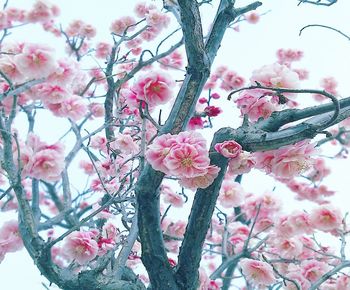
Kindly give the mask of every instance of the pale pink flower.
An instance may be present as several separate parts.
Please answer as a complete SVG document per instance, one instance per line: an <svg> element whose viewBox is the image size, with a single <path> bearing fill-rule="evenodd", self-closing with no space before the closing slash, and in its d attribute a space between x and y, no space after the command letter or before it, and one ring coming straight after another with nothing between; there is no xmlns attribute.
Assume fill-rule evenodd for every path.
<svg viewBox="0 0 350 290"><path fill-rule="evenodd" d="M140 36L143 40L147 41L151 41L155 39L159 34L161 31L162 30L155 26L151 26L146 29L146 30L142 32Z"/></svg>
<svg viewBox="0 0 350 290"><path fill-rule="evenodd" d="M281 201L275 196L271 193L267 192L262 195L258 196L252 195L246 195L245 201L242 205L242 210L246 215L249 220L256 217L258 212L258 208L260 207L258 219L263 218L272 217L281 210Z"/></svg>
<svg viewBox="0 0 350 290"><path fill-rule="evenodd" d="M112 47L109 43L102 42L98 42L96 46L96 50L95 54L97 58L101 58L104 59L111 53Z"/></svg>
<svg viewBox="0 0 350 290"><path fill-rule="evenodd" d="M293 69L293 71L297 73L299 78L299 80L307 80L309 77L309 71L305 69Z"/></svg>
<svg viewBox="0 0 350 290"><path fill-rule="evenodd" d="M325 160L321 158L316 158L313 163L313 167L311 171L308 175L308 178L313 181L319 181L323 179L325 177L330 174L330 170L325 164Z"/></svg>
<svg viewBox="0 0 350 290"><path fill-rule="evenodd" d="M0 229L0 258L1 256L1 252L4 254L8 252L15 252L23 248L23 242L19 232L18 223L19 222L15 220L11 220L6 222L5 222Z"/></svg>
<svg viewBox="0 0 350 290"><path fill-rule="evenodd" d="M212 184L217 176L220 170L220 168L216 166L207 166L207 171L204 175L198 176L191 178L186 178L184 177L179 180L179 184L184 187L192 190L196 190L198 188L202 188L202 189L206 188Z"/></svg>
<svg viewBox="0 0 350 290"><path fill-rule="evenodd" d="M93 117L97 118L104 117L105 113L104 105L99 103L94 103L94 102L89 104L89 110L91 113Z"/></svg>
<svg viewBox="0 0 350 290"><path fill-rule="evenodd" d="M26 44L23 49L23 52L14 56L14 62L19 71L25 76L29 79L47 77L56 70L57 66L56 62L54 61L53 54L53 50L43 45L33 44Z"/></svg>
<svg viewBox="0 0 350 290"><path fill-rule="evenodd" d="M222 82L220 86L221 89L228 91L239 88L243 86L245 82L244 78L240 76L235 72L233 71L225 71L222 76L221 78Z"/></svg>
<svg viewBox="0 0 350 290"><path fill-rule="evenodd" d="M29 176L47 181L55 181L59 180L64 167L64 155L56 150L50 149L44 149L34 154L30 171Z"/></svg>
<svg viewBox="0 0 350 290"><path fill-rule="evenodd" d="M320 80L322 81L320 83L321 87L331 94L336 95L337 95L337 91L336 89L338 85L338 83L334 77L327 77Z"/></svg>
<svg viewBox="0 0 350 290"><path fill-rule="evenodd" d="M60 58L57 62L58 66L56 67L55 71L48 76L48 82L55 85L60 86L64 86L70 84L71 84L77 73L79 66L77 62L71 59L65 58L61 59Z"/></svg>
<svg viewBox="0 0 350 290"><path fill-rule="evenodd" d="M238 156L242 151L242 148L240 144L233 140L228 140L230 141L223 141L225 142L215 144L214 149L222 155L227 158L234 158Z"/></svg>
<svg viewBox="0 0 350 290"><path fill-rule="evenodd" d="M176 237L180 238L184 235L186 227L186 222L180 220L176 222L171 222L168 226L165 232L167 234Z"/></svg>
<svg viewBox="0 0 350 290"><path fill-rule="evenodd" d="M244 151L243 151L235 158L229 159L228 170L229 173L234 175L238 175L250 172L252 168L254 168L256 164L255 157L254 155Z"/></svg>
<svg viewBox="0 0 350 290"><path fill-rule="evenodd" d="M284 146L276 150L255 153L255 157L257 162L257 168L264 169L267 173L271 172L277 176L283 178L290 178L295 176L299 174L303 171L307 169L311 166L312 162L311 156L316 153L314 145L308 143L308 141L302 141L292 145Z"/></svg>
<svg viewBox="0 0 350 290"><path fill-rule="evenodd" d="M224 180L221 186L220 192L218 200L221 206L225 208L231 208L239 206L243 203L244 197L244 191L242 187L239 183L226 180Z"/></svg>
<svg viewBox="0 0 350 290"><path fill-rule="evenodd" d="M306 261L302 261L301 266L300 264L302 274L305 278L312 282L314 282L318 279L324 274L330 270L330 266L326 263L321 261L315 260L304 260Z"/></svg>
<svg viewBox="0 0 350 290"><path fill-rule="evenodd" d="M149 11L149 10L154 9L157 7L153 4L149 4L146 2L140 2L138 3L137 3L134 9L135 14L139 17L142 18L144 18Z"/></svg>
<svg viewBox="0 0 350 290"><path fill-rule="evenodd" d="M120 150L122 153L129 154L135 154L139 151L139 147L135 142L130 135L126 134L120 134L120 133L116 135L115 139L116 140L111 143L111 147L114 149Z"/></svg>
<svg viewBox="0 0 350 290"><path fill-rule="evenodd" d="M43 84L38 90L40 99L42 100L45 105L52 104L62 103L64 99L65 100L72 95L66 90L60 86L56 85Z"/></svg>
<svg viewBox="0 0 350 290"><path fill-rule="evenodd" d="M313 227L311 224L310 217L308 213L301 211L293 211L288 217L288 221L292 227L295 234L305 234L303 233L311 234L313 231Z"/></svg>
<svg viewBox="0 0 350 290"><path fill-rule="evenodd" d="M58 16L60 12L58 6L55 5L46 0L37 0L32 9L28 12L27 16L27 20L30 22L44 22L49 20L53 17Z"/></svg>
<svg viewBox="0 0 350 290"><path fill-rule="evenodd" d="M299 61L303 56L303 52L299 50L293 49L282 49L282 48L278 50L276 54L277 54L278 62L281 64L291 65L289 64L295 61Z"/></svg>
<svg viewBox="0 0 350 290"><path fill-rule="evenodd" d="M163 69L174 68L181 68L183 65L183 58L181 53L177 51L175 51L169 55L165 57L160 60L161 66Z"/></svg>
<svg viewBox="0 0 350 290"><path fill-rule="evenodd" d="M245 258L240 261L240 265L243 273L248 281L256 285L263 286L265 286L270 285L274 283L276 279L275 279L272 266L265 262L260 261L251 259L250 259Z"/></svg>
<svg viewBox="0 0 350 290"><path fill-rule="evenodd" d="M185 143L174 146L165 160L165 164L168 169L170 173L181 178L183 177L188 178L192 178L197 176L201 176L207 173L207 169L210 161L208 156L197 150L195 146Z"/></svg>
<svg viewBox="0 0 350 290"><path fill-rule="evenodd" d="M342 290L346 290L350 289L350 277L347 275L343 275L345 274L341 275L337 278L336 282L337 288L335 289Z"/></svg>
<svg viewBox="0 0 350 290"><path fill-rule="evenodd" d="M291 259L296 258L301 254L303 250L303 245L299 238L291 237L293 238L280 238L274 239L273 243L278 252L280 256L287 259Z"/></svg>
<svg viewBox="0 0 350 290"><path fill-rule="evenodd" d="M164 202L169 203L173 206L179 208L183 206L184 202L184 201L180 194L177 193L172 190L170 186L164 185L162 185L161 188L161 193L163 194L164 198L163 197Z"/></svg>
<svg viewBox="0 0 350 290"><path fill-rule="evenodd" d="M0 59L0 69L12 82L16 82L18 83L22 82L25 78L19 70L16 64L13 60L13 58L7 57L3 57L1 58Z"/></svg>
<svg viewBox="0 0 350 290"><path fill-rule="evenodd" d="M86 264L97 256L98 250L98 245L96 241L92 237L93 235L89 232L76 231L70 234L65 240L64 247L66 251L70 258L74 259L78 264L82 265Z"/></svg>
<svg viewBox="0 0 350 290"><path fill-rule="evenodd" d="M173 95L173 91L172 90L175 85L175 83L172 79L170 75L163 73L154 72L150 72L139 77L137 81L133 87L133 89L136 93L137 99L144 101L150 106L154 106L167 103L171 99Z"/></svg>
<svg viewBox="0 0 350 290"><path fill-rule="evenodd" d="M13 21L24 22L25 20L26 15L26 11L22 9L14 7L9 7L5 9L5 12L9 21Z"/></svg>
<svg viewBox="0 0 350 290"><path fill-rule="evenodd" d="M285 276L299 284L300 288L301 286L300 290L306 290L310 289L311 283L299 272L290 272ZM293 282L285 281L286 283L286 287L283 289L288 290L298 290Z"/></svg>
<svg viewBox="0 0 350 290"><path fill-rule="evenodd" d="M113 222L109 221L105 223L102 229L102 236L109 239L113 239L114 241L118 241L120 232L118 228Z"/></svg>
<svg viewBox="0 0 350 290"><path fill-rule="evenodd" d="M278 101L276 98L272 97L270 93L265 90L255 89L257 90L252 90L242 93L235 101L235 102L240 110L242 115L247 115L251 121L257 121L260 117L265 119L271 116L272 112L277 111L278 109Z"/></svg>
<svg viewBox="0 0 350 290"><path fill-rule="evenodd" d="M112 23L110 28L111 32L112 32L118 35L121 35L125 33L133 31L135 28L134 24L136 23L135 19L133 17L129 16L125 16L118 19L113 22Z"/></svg>
<svg viewBox="0 0 350 290"><path fill-rule="evenodd" d="M90 161L81 160L79 163L79 167L83 169L85 174L89 175L93 175L95 173L95 169L93 165Z"/></svg>
<svg viewBox="0 0 350 290"><path fill-rule="evenodd" d="M155 170L161 171L167 174L169 173L168 167L165 165L164 161L166 157L167 157L169 153L171 148L177 144L177 143L174 136L170 134L165 134L155 138L155 139L151 145L149 145L145 155L147 159L147 160Z"/></svg>
<svg viewBox="0 0 350 290"><path fill-rule="evenodd" d="M163 13L157 9L150 9L146 15L146 21L149 26L155 26L159 29L166 28L168 25L170 21L170 20L169 16Z"/></svg>
<svg viewBox="0 0 350 290"><path fill-rule="evenodd" d="M275 63L271 65L266 65L257 70L253 71L253 74L250 80L253 85L256 81L257 82L264 86L270 87L293 88L299 88L299 78L297 74L289 68L287 66Z"/></svg>
<svg viewBox="0 0 350 290"><path fill-rule="evenodd" d="M205 138L198 132L192 131L183 131L185 132L180 132L176 137L176 142L180 144L189 144L195 146L197 150L204 153L205 152L207 152L206 143L207 143Z"/></svg>
<svg viewBox="0 0 350 290"><path fill-rule="evenodd" d="M72 95L72 96L68 98L63 101L63 105L61 111L63 116L67 117L73 120L73 121L77 121L84 117L87 113L88 109L88 107L84 99L81 97L77 95Z"/></svg>
<svg viewBox="0 0 350 290"><path fill-rule="evenodd" d="M317 208L313 209L311 213L310 214L310 221L313 226L317 229L321 230L322 231L330 231L334 230L339 229L342 223L343 218L340 209L333 207L335 206L329 205L322 205Z"/></svg>

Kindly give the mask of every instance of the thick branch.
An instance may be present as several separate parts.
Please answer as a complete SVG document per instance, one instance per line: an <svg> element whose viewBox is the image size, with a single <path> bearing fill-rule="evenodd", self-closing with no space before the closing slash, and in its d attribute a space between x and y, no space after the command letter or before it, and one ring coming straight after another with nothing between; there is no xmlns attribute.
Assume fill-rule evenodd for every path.
<svg viewBox="0 0 350 290"><path fill-rule="evenodd" d="M219 131L215 135L211 147L210 160L212 165L220 166L220 171L218 176L210 186L204 189L198 189L196 193L183 241L178 258L177 279L181 284L181 289L193 290L197 289L198 277L198 269L202 254L202 249L215 207L216 201L218 197L220 188L228 165L228 159L215 151L213 146L217 143L221 143L223 139L227 138L226 131Z"/></svg>

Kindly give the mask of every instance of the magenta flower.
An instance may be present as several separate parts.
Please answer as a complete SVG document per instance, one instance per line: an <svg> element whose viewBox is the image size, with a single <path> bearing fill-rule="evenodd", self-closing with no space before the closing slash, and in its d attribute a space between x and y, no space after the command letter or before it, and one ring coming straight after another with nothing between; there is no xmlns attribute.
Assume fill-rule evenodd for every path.
<svg viewBox="0 0 350 290"><path fill-rule="evenodd" d="M141 76L133 87L133 92L134 90L137 96L137 99L144 101L150 106L154 106L167 103L173 95L172 89L175 85L175 83L172 79L170 75L163 73L151 72L142 76Z"/></svg>

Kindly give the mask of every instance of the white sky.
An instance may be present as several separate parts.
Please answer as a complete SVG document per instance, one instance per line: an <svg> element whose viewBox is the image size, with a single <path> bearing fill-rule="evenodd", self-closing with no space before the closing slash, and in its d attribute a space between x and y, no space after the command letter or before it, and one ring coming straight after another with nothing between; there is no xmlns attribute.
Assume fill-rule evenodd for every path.
<svg viewBox="0 0 350 290"><path fill-rule="evenodd" d="M248 80L253 70L276 61L275 53L278 48L295 48L304 50L305 58L296 66L310 70L310 81L303 87L316 88L321 77L335 76L339 83L339 91L345 98L350 91L350 41L333 32L319 28L309 28L299 37L299 29L308 24L323 24L332 26L350 34L349 21L350 1L344 0L339 0L337 4L331 7L318 7L305 4L297 6L298 0L263 0L263 6L259 9L261 13L271 10L256 26L245 23L240 24L240 32L228 31L214 65L226 64ZM54 0L61 8L61 22L65 27L71 20L79 18L95 26L102 39L109 40L109 27L111 22L120 16L128 15L137 1L133 0L124 1L120 0ZM0 267L0 277L1 289L8 290L36 290L45 289L40 285L45 278L40 276L33 263L26 253L21 253L8 254ZM350 200L348 196L348 168L350 164L350 160L341 160L336 163L332 161L333 175L327 178L326 184L332 185L331 189L337 190L338 194L334 198L336 204L347 210L346 206ZM24 27L24 33L13 32L15 38L32 42L45 42L54 46L60 46L55 39L43 35L39 27L35 26ZM267 190L273 187L271 180L266 181L258 174L259 178L243 180L243 184L248 191L256 192L257 188ZM10 0L10 6L29 7L33 0ZM49 126L41 126L40 130L49 137L53 127L59 129L57 124L49 124ZM214 9L206 9L205 21L214 16ZM234 122L234 117L226 113L224 123ZM292 199L292 195L286 196L281 197L289 204ZM244 5L252 2L243 0L238 2ZM3 217L0 212L0 223ZM254 180L254 184L249 181Z"/></svg>

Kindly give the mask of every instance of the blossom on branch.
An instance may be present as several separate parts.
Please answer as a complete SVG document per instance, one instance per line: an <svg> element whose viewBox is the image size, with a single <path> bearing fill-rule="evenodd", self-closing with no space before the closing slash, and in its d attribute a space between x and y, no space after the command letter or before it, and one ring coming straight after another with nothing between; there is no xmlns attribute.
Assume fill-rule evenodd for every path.
<svg viewBox="0 0 350 290"><path fill-rule="evenodd" d="M254 285L263 286L268 286L274 283L276 279L274 276L273 270L272 266L265 262L260 261L256 260L250 259L245 258L240 261L240 265L243 273L248 281L254 284Z"/></svg>
<svg viewBox="0 0 350 290"><path fill-rule="evenodd" d="M92 260L97 256L98 252L98 243L94 240L91 232L76 231L72 233L65 239L65 243L64 247L66 250L69 257L77 262L78 264L83 265L87 264L88 262Z"/></svg>

